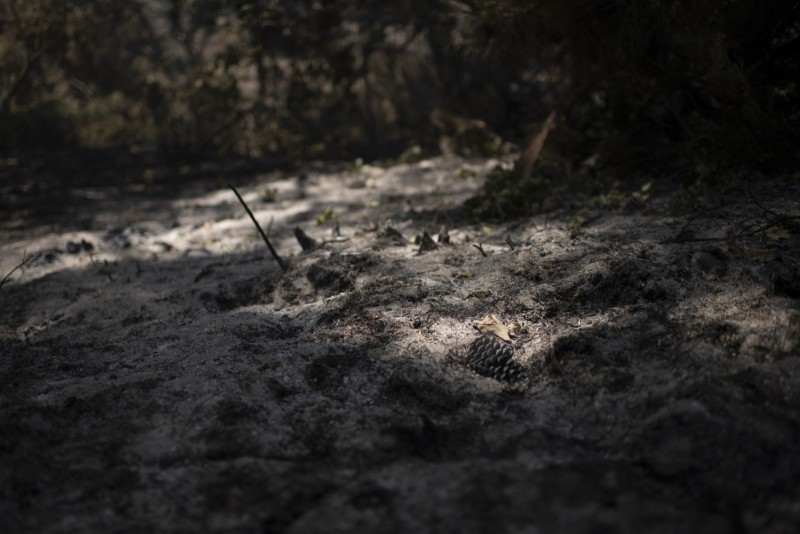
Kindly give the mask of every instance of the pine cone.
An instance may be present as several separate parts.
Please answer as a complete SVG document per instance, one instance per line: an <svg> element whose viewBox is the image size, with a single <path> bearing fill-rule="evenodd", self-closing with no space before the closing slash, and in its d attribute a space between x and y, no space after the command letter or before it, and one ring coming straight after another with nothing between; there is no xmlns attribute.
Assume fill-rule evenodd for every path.
<svg viewBox="0 0 800 534"><path fill-rule="evenodd" d="M525 369L513 359L513 347L490 335L485 335L478 338L470 344L467 354L467 363L470 369L481 375L508 382L515 382L525 379Z"/></svg>

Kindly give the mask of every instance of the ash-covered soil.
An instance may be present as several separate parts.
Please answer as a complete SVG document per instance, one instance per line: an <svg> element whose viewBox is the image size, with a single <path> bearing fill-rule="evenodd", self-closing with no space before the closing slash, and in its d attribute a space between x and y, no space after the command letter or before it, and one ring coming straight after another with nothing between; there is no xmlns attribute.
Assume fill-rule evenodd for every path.
<svg viewBox="0 0 800 534"><path fill-rule="evenodd" d="M113 195L100 186L83 190L85 202L60 214L64 225L2 224L0 277L35 253L0 289L0 512L4 532L383 532L732 532L791 533L800 531L800 207L797 186L758 183L723 204L689 216L674 213L669 194L623 203L623 209L563 208L501 225L471 223L460 206L497 162L450 159L352 171L309 168L302 176L274 173L238 181L239 189L289 265L284 273L272 259L232 192L221 182L187 188L171 200ZM513 384L478 375L466 365L467 346L479 335L472 324L489 314L522 326L513 343L515 361L525 369L525 380ZM451 240L425 252L409 239L428 231L434 241L444 225ZM320 246L303 252L292 232L298 225Z"/></svg>

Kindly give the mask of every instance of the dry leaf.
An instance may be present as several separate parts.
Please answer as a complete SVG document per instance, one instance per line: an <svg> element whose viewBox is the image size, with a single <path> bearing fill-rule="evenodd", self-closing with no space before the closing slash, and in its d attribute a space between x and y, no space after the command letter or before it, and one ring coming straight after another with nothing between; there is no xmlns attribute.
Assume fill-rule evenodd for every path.
<svg viewBox="0 0 800 534"><path fill-rule="evenodd" d="M489 314L481 320L474 323L476 329L483 334L488 334L493 335L507 342L511 342L510 334L511 334L509 327L502 323L497 317L492 314ZM518 329L518 324L516 330L515 328L514 335Z"/></svg>

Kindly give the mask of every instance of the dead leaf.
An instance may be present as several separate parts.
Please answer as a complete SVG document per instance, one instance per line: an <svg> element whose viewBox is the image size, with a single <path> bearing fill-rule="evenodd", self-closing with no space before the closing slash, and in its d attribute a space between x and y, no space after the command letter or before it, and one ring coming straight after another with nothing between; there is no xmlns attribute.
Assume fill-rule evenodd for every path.
<svg viewBox="0 0 800 534"><path fill-rule="evenodd" d="M519 325L515 323L507 326L494 315L490 313L481 320L474 323L474 326L480 333L485 334L493 335L507 342L511 342L511 335L516 335L519 329Z"/></svg>

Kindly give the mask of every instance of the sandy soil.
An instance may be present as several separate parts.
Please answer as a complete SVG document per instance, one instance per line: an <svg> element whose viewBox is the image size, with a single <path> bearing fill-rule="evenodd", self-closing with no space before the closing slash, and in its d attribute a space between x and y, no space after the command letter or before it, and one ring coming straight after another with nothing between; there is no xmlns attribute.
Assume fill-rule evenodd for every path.
<svg viewBox="0 0 800 534"><path fill-rule="evenodd" d="M281 272L224 180L186 187L171 198L112 194L102 187L75 188L83 202L60 208L58 225L11 217L0 228L0 277L35 253L0 289L0 510L4 532L545 532L799 532L800 519L800 200L796 186L763 184L691 217L673 214L670 196L626 203L617 210L563 209L497 226L470 223L460 206L497 162L449 159L361 170L310 168L299 174L265 174L237 180L238 187L289 266ZM525 368L526 380L512 384L473 373L466 363L467 346L479 335L472 324L489 313L523 326L513 343L515 360ZM451 240L423 253L410 239L426 231L435 239L444 224ZM304 253L291 231L298 225L321 245ZM332 221L316 224L328 205L339 226L337 239ZM473 170L477 179L456 179L458 169ZM275 202L263 202L261 192L275 189Z"/></svg>

